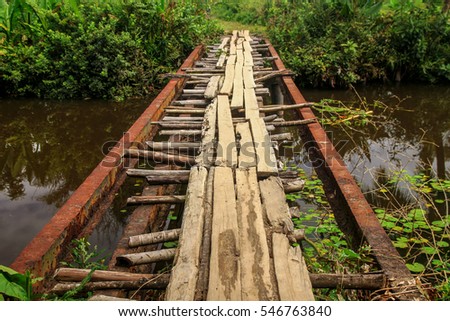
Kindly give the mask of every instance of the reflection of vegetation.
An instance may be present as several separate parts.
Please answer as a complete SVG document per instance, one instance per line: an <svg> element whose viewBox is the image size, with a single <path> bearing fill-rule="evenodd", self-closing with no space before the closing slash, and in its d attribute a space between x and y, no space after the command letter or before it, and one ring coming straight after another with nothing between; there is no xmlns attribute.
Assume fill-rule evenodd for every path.
<svg viewBox="0 0 450 321"><path fill-rule="evenodd" d="M117 104L89 102L91 107L83 106L84 102L53 103L49 102L19 101L12 102L4 101L0 110L0 141L5 142L0 147L0 191L5 191L12 200L24 195L25 191L24 182L26 181L31 185L49 188L49 192L42 200L58 207L62 205L72 191L76 189L103 156L100 148L103 142L120 139L123 131L129 127L142 110L145 104L137 104L132 109L133 101L128 102L129 109L123 104Z"/></svg>

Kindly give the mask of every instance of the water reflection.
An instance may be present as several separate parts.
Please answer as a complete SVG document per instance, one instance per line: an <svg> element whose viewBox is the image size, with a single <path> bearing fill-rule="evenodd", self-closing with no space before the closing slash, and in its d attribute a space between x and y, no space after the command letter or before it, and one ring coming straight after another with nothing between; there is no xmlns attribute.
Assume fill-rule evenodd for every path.
<svg viewBox="0 0 450 321"><path fill-rule="evenodd" d="M129 101L125 103L118 103L99 101L86 101L54 102L34 100L1 100L0 106L0 264L10 264L23 248L41 229L81 183L102 158L101 146L105 141L118 140L148 105L147 101Z"/></svg>
<svg viewBox="0 0 450 321"><path fill-rule="evenodd" d="M360 128L356 131L346 132L339 128L327 128L331 133L333 143L337 146L349 169L366 190L374 189L375 177L383 173L404 169L413 174L422 171L427 167L433 169L433 175L443 178L450 176L450 102L447 98L450 93L450 87L409 85L408 86L388 87L384 86L357 88L358 95L370 103L377 99L389 106L397 106L390 112L385 111L385 120L376 127L368 126ZM338 99L348 102L358 100L358 96L353 91L325 91L303 90L304 96L311 101L319 101L324 98Z"/></svg>

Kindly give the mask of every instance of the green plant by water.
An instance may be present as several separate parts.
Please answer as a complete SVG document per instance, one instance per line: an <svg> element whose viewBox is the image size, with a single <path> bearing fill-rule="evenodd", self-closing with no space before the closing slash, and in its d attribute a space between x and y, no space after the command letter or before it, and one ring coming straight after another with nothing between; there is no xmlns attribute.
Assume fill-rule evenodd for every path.
<svg viewBox="0 0 450 321"><path fill-rule="evenodd" d="M33 299L33 292L32 285L42 279L33 277L29 271L22 274L6 266L0 265L0 301L4 301L6 300L10 301L14 300L25 301L29 301Z"/></svg>

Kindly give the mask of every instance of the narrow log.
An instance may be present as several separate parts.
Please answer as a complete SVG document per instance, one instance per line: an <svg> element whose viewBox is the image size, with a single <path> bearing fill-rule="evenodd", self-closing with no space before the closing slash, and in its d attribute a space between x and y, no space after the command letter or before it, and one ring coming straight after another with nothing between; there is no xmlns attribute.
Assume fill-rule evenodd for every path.
<svg viewBox="0 0 450 321"><path fill-rule="evenodd" d="M150 263L156 262L173 260L176 253L176 249L166 249L155 251L146 252L129 254L121 255L116 258L116 265L131 267L132 266ZM165 286L168 284L166 282Z"/></svg>
<svg viewBox="0 0 450 321"><path fill-rule="evenodd" d="M130 281L114 281L92 282L87 283L81 290L83 292L88 292L100 290L111 289L125 289L129 290L138 289L166 289L169 279L169 275L160 275L152 280ZM80 286L80 283L57 283L50 291L50 293L60 295L72 290Z"/></svg>
<svg viewBox="0 0 450 321"><path fill-rule="evenodd" d="M266 113L271 112L275 112L288 110L302 108L310 107L314 105L314 103L301 103L303 104L285 105L270 105L262 106L261 111L262 112Z"/></svg>
<svg viewBox="0 0 450 321"><path fill-rule="evenodd" d="M293 138L291 133L284 133L280 134L275 134L270 136L271 140L274 141L280 141L287 140L291 141Z"/></svg>
<svg viewBox="0 0 450 321"><path fill-rule="evenodd" d="M209 104L210 103L206 100L177 100L179 101L174 101L171 103L175 106L196 105L205 106ZM208 82L209 84L209 81Z"/></svg>
<svg viewBox="0 0 450 321"><path fill-rule="evenodd" d="M204 94L205 90L203 89L183 89L182 93L185 94Z"/></svg>
<svg viewBox="0 0 450 321"><path fill-rule="evenodd" d="M145 144L153 150L178 150L176 149L183 150L195 150L201 147L199 142L157 142L149 141Z"/></svg>
<svg viewBox="0 0 450 321"><path fill-rule="evenodd" d="M136 300L132 300L125 298L116 297L114 296L102 295L98 294L100 295L93 295L90 299L89 297L88 301L134 301Z"/></svg>
<svg viewBox="0 0 450 321"><path fill-rule="evenodd" d="M170 114L203 114L205 113L205 109L196 108L198 109L190 108L182 109L166 108L165 111L165 113Z"/></svg>
<svg viewBox="0 0 450 321"><path fill-rule="evenodd" d="M152 125L157 125L161 127L162 128L179 129L192 130L200 129L202 128L202 124L201 122L195 123L189 122L191 123L185 122L186 123L180 122L171 122L159 121L157 122L151 122Z"/></svg>
<svg viewBox="0 0 450 321"><path fill-rule="evenodd" d="M169 175L165 176L160 175L154 176L150 175L146 177L147 182L152 185L167 184L183 184L188 182L189 181L189 177L188 175L184 176L173 176Z"/></svg>
<svg viewBox="0 0 450 321"><path fill-rule="evenodd" d="M160 136L161 135L172 136L172 135L189 136L201 135L202 134L202 130L163 130L159 131Z"/></svg>
<svg viewBox="0 0 450 321"><path fill-rule="evenodd" d="M276 77L287 76L291 76L295 75L295 74L287 70L279 70L281 71L276 71L272 73L255 79L255 82L263 82L271 79Z"/></svg>
<svg viewBox="0 0 450 321"><path fill-rule="evenodd" d="M158 176L181 176L179 177L189 176L189 170L157 170L135 169L128 169L127 171L127 175L131 177L137 177Z"/></svg>
<svg viewBox="0 0 450 321"><path fill-rule="evenodd" d="M268 123L265 125L272 125L276 127L286 127L293 126L304 125L313 123L317 122L317 119L313 118L315 119L296 120L292 121L280 121Z"/></svg>
<svg viewBox="0 0 450 321"><path fill-rule="evenodd" d="M384 274L309 274L309 275L313 288L332 288L355 289L361 289L374 290L383 288L386 284L386 278Z"/></svg>
<svg viewBox="0 0 450 321"><path fill-rule="evenodd" d="M181 229L174 229L170 230L162 231L151 233L138 235L130 237L128 243L128 247L136 247L151 244L177 240L179 237Z"/></svg>
<svg viewBox="0 0 450 321"><path fill-rule="evenodd" d="M160 121L165 122L199 122L203 121L203 117L186 117L180 116L182 117L174 116L166 116Z"/></svg>
<svg viewBox="0 0 450 321"><path fill-rule="evenodd" d="M173 195L171 196L133 196L128 198L127 201L127 205L139 205L160 204L177 204L182 203L186 200L184 195Z"/></svg>
<svg viewBox="0 0 450 321"><path fill-rule="evenodd" d="M189 156L181 155L177 155L169 154L161 152L145 150L132 149L128 149L124 151L124 157L139 158L149 159L158 162L166 162L170 164L179 164L183 165L190 164L194 164L194 158Z"/></svg>
<svg viewBox="0 0 450 321"><path fill-rule="evenodd" d="M144 274L124 272L101 270L97 270L92 273L91 278L91 282L100 281L137 281L148 280L153 279L160 275L152 274ZM80 282L88 276L91 271L90 269L64 268L59 268L54 273L53 277L56 281L63 282Z"/></svg>

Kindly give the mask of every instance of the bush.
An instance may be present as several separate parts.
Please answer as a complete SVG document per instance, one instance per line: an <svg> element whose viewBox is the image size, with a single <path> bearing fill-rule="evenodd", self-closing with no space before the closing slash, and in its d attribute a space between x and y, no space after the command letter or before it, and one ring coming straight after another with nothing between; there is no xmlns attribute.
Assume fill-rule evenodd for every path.
<svg viewBox="0 0 450 321"><path fill-rule="evenodd" d="M279 51L286 65L296 73L298 82L303 86L334 86L344 87L352 84L378 80L415 80L431 82L441 82L450 80L450 30L447 16L443 14L435 7L418 6L414 5L381 9L380 3L361 2L358 8L358 1L354 2L354 7L349 7L348 2L337 0L333 1L324 1L304 2L295 4L287 3L271 9L268 30L271 41Z"/></svg>
<svg viewBox="0 0 450 321"><path fill-rule="evenodd" d="M68 99L75 98L97 98L122 100L128 97L147 95L151 87L163 85L158 77L159 73L172 71L177 68L196 45L218 35L221 31L206 18L206 13L195 5L177 5L162 7L154 1L148 0L128 2L105 2L85 1L75 10L70 6L60 6L52 10L41 8L35 11L32 29L25 28L20 24L16 24L15 31L4 37L0 55L0 96L34 96L44 98Z"/></svg>

